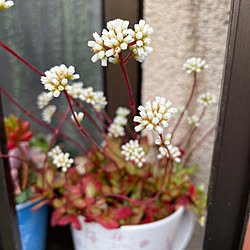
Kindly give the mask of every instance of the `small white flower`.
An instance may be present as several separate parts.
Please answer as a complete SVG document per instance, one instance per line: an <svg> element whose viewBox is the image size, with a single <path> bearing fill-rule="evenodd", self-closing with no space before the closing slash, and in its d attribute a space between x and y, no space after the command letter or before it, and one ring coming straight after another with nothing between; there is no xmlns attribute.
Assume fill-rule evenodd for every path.
<svg viewBox="0 0 250 250"><path fill-rule="evenodd" d="M187 118L188 122L190 125L194 125L195 127L199 127L200 125L199 121L199 117L196 115L191 115L193 116L188 116Z"/></svg>
<svg viewBox="0 0 250 250"><path fill-rule="evenodd" d="M45 108L42 112L42 120L48 123L52 123L51 122L53 116L56 111L56 106L54 105L49 105L49 106Z"/></svg>
<svg viewBox="0 0 250 250"><path fill-rule="evenodd" d="M52 157L53 158L57 157L61 152L62 154L62 151L60 147L61 146L56 145L58 146L56 146L51 149L52 150L48 152L48 156Z"/></svg>
<svg viewBox="0 0 250 250"><path fill-rule="evenodd" d="M81 97L80 96L83 94L84 89L83 88L83 82L77 82L73 83L70 90L68 90L68 94L74 98L76 99Z"/></svg>
<svg viewBox="0 0 250 250"><path fill-rule="evenodd" d="M200 72L209 66L206 63L206 61L200 58L193 57L191 58L190 58L184 63L183 68L186 72L187 73L189 74L193 72Z"/></svg>
<svg viewBox="0 0 250 250"><path fill-rule="evenodd" d="M0 10L7 9L13 6L14 6L14 3L15 2L11 1L0 0Z"/></svg>
<svg viewBox="0 0 250 250"><path fill-rule="evenodd" d="M64 152L61 153L55 157L53 159L53 164L55 164L57 168L62 168L62 171L65 172L66 172L68 168L70 168L74 161L72 158L69 158L69 153L62 153Z"/></svg>
<svg viewBox="0 0 250 250"><path fill-rule="evenodd" d="M119 116L124 117L128 116L130 114L130 110L128 108L122 107L118 107L117 111L116 109L116 114Z"/></svg>
<svg viewBox="0 0 250 250"><path fill-rule="evenodd" d="M75 112L74 113L78 122L81 123L83 119L84 115L84 113L80 112L79 113ZM73 121L74 123L75 121L75 120L73 115L72 113L71 118Z"/></svg>
<svg viewBox="0 0 250 250"><path fill-rule="evenodd" d="M95 103L94 104L94 108L97 109L95 110L99 112L104 109L107 104L107 102L106 97L105 97L103 92L102 91L98 91L94 93L94 99Z"/></svg>
<svg viewBox="0 0 250 250"><path fill-rule="evenodd" d="M167 146L170 153L171 157L175 162L180 163L181 161L181 157L180 159L181 153L178 147L174 146L171 144ZM156 158L161 159L166 156L168 159L169 157L169 155L167 149L165 147L161 146L160 148L159 146L159 151L161 153L156 156L158 157Z"/></svg>
<svg viewBox="0 0 250 250"><path fill-rule="evenodd" d="M105 48L103 39L101 38L97 32L95 32L94 34L93 32L93 36L95 40L96 41L89 41L88 44L89 47L92 47L91 51L95 52L94 56L92 56L91 61L94 63L99 60L101 60L101 65L104 67L108 66L107 65L107 61L106 50Z"/></svg>
<svg viewBox="0 0 250 250"><path fill-rule="evenodd" d="M116 138L121 137L125 135L125 132L124 127L117 124L115 123L113 123L109 126L108 131L108 136L111 136Z"/></svg>
<svg viewBox="0 0 250 250"><path fill-rule="evenodd" d="M197 102L203 104L201 105L207 106L209 104L216 103L216 100L215 95L211 94L208 92L207 93L200 95L197 101Z"/></svg>
<svg viewBox="0 0 250 250"><path fill-rule="evenodd" d="M118 19L107 22L107 29L103 29L101 37L95 32L93 35L96 41L89 41L88 44L89 47L92 47L91 51L95 52L94 56L91 58L92 62L96 62L96 61L100 60L103 67L107 66L107 60L112 63L119 63L119 53L120 53L128 48L128 44L134 41L130 34L132 30L128 29L129 21Z"/></svg>
<svg viewBox="0 0 250 250"><path fill-rule="evenodd" d="M132 52L135 59L140 62L143 62L148 55L149 54L153 51L153 48L149 46L151 42L151 40L148 36L152 34L153 32L153 28L148 24L146 24L144 20L140 20L139 23L134 25L134 31L130 34L132 38L136 41L136 44L134 45L129 47L129 48Z"/></svg>
<svg viewBox="0 0 250 250"><path fill-rule="evenodd" d="M165 145L168 145L166 146L170 145L171 141L172 134L170 133L169 133L165 136L164 141ZM162 142L160 137L159 135L157 139L155 139L155 144L158 145L162 145Z"/></svg>
<svg viewBox="0 0 250 250"><path fill-rule="evenodd" d="M168 127L168 121L171 116L177 112L177 108L170 108L171 104L172 103L168 101L166 102L165 98L161 97L156 97L154 101L151 103L150 101L146 102L146 103L145 107L141 106L137 107L140 112L140 116L135 116L133 120L134 120L134 122L140 123L139 125L135 127L135 131L138 132L142 131L144 129L150 130L154 130L158 133L161 134L163 133L163 129L164 127Z"/></svg>
<svg viewBox="0 0 250 250"><path fill-rule="evenodd" d="M95 92L94 92L92 87L88 87L88 88L83 89L83 91L80 97L81 100L93 105L95 104Z"/></svg>
<svg viewBox="0 0 250 250"><path fill-rule="evenodd" d="M139 144L138 140L130 140L129 142L121 146L121 154L125 156L125 160L128 161L133 161L138 167L142 167L143 165L146 161L145 157L144 159L145 153L142 147L139 146Z"/></svg>
<svg viewBox="0 0 250 250"><path fill-rule="evenodd" d="M58 97L62 91L67 90L71 90L71 86L68 84L68 80L74 80L79 79L79 75L78 74L74 74L76 69L72 66L71 66L67 68L63 63L62 65L58 66L56 66L45 72L45 76L41 76L41 81L44 86L44 88L48 90L49 91L48 96L49 97Z"/></svg>
<svg viewBox="0 0 250 250"><path fill-rule="evenodd" d="M37 96L37 104L39 109L42 109L49 104L49 103L52 99L54 97L48 97L46 92L43 92Z"/></svg>
<svg viewBox="0 0 250 250"><path fill-rule="evenodd" d="M77 172L81 175L85 174L86 172L86 170L84 164L78 164L76 167Z"/></svg>
<svg viewBox="0 0 250 250"><path fill-rule="evenodd" d="M115 117L113 122L118 125L123 126L125 126L127 124L128 120L126 117L121 116L117 116Z"/></svg>

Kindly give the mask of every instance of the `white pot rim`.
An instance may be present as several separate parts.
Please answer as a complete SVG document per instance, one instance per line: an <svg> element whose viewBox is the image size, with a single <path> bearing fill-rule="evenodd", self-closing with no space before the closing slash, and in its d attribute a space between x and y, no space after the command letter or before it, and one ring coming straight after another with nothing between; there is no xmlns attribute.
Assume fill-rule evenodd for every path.
<svg viewBox="0 0 250 250"><path fill-rule="evenodd" d="M131 231L140 229L144 228L143 229L153 228L152 229L161 225L162 224L171 223L171 221L175 219L175 218L180 216L184 213L184 209L185 210L183 206L180 207L180 208L170 215L162 219L152 222L143 224L135 225L122 225L121 227L114 229L106 229L109 230L116 230L118 229L124 231ZM105 229L102 225L96 222L90 222L96 224L97 224ZM78 216L83 220L84 220L84 217L82 216Z"/></svg>

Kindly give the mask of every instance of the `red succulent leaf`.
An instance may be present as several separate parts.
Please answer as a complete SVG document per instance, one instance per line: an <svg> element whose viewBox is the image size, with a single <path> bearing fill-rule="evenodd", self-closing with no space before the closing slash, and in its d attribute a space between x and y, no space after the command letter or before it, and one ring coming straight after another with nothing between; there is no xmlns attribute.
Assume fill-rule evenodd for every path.
<svg viewBox="0 0 250 250"><path fill-rule="evenodd" d="M77 208L82 209L86 207L87 205L87 204L81 197L80 199L76 199L72 201L73 205Z"/></svg>
<svg viewBox="0 0 250 250"><path fill-rule="evenodd" d="M19 137L17 133L13 132L10 132L8 135L8 139L12 141L18 141Z"/></svg>
<svg viewBox="0 0 250 250"><path fill-rule="evenodd" d="M114 214L114 218L117 219L125 219L131 216L133 213L132 209L129 207L121 207L117 209L116 209Z"/></svg>
<svg viewBox="0 0 250 250"><path fill-rule="evenodd" d="M8 150L10 150L16 147L18 145L16 143L12 142L8 142Z"/></svg>
<svg viewBox="0 0 250 250"><path fill-rule="evenodd" d="M21 124L22 131L25 133L25 132L29 131L30 127L30 123L27 121L22 121Z"/></svg>
<svg viewBox="0 0 250 250"><path fill-rule="evenodd" d="M192 183L189 187L189 194L192 200L195 201L197 200L197 196L194 185Z"/></svg>
<svg viewBox="0 0 250 250"><path fill-rule="evenodd" d="M71 215L71 221L73 228L78 229L76 230L81 230L81 225L78 219L78 216L76 215Z"/></svg>
<svg viewBox="0 0 250 250"><path fill-rule="evenodd" d="M63 226L64 226L71 223L72 219L71 221L71 216L69 215L64 215L58 218L56 223L58 224L56 225Z"/></svg>
<svg viewBox="0 0 250 250"><path fill-rule="evenodd" d="M121 225L117 222L118 221L114 219L109 217L97 217L99 218L95 218L97 222L107 229L114 229L119 227Z"/></svg>
<svg viewBox="0 0 250 250"><path fill-rule="evenodd" d="M61 217L62 217L64 211L61 209L56 209L52 212L51 219L51 226L53 227L57 225L58 221L60 218Z"/></svg>
<svg viewBox="0 0 250 250"><path fill-rule="evenodd" d="M28 141L31 137L32 139L33 133L30 131L26 132L22 137L21 140L24 141Z"/></svg>
<svg viewBox="0 0 250 250"><path fill-rule="evenodd" d="M108 172L112 172L117 171L117 166L112 162L108 162L108 163L104 165L103 170L104 168L104 171Z"/></svg>
<svg viewBox="0 0 250 250"><path fill-rule="evenodd" d="M187 207L190 203L190 201L189 196L185 195L183 196L182 196L176 199L176 204L177 206L176 207L182 206Z"/></svg>

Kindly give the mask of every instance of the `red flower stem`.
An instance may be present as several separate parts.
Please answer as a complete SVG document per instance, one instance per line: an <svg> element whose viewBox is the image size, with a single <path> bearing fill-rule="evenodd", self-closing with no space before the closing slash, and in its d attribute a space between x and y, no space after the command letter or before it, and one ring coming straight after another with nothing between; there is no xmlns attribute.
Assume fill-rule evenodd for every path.
<svg viewBox="0 0 250 250"><path fill-rule="evenodd" d="M136 41L134 41L130 43L129 42L128 47L132 46L136 44Z"/></svg>
<svg viewBox="0 0 250 250"><path fill-rule="evenodd" d="M185 112L188 108L192 100L193 96L197 83L197 74L198 73L194 72L194 80L191 93L187 102L185 106L183 111L182 111L180 116L172 132L172 141L175 133L175 132L179 125L185 113Z"/></svg>
<svg viewBox="0 0 250 250"><path fill-rule="evenodd" d="M185 149L190 141L193 135L198 128L196 125L191 131L191 133L189 135L187 141L186 139L186 143L184 147L183 147L184 149L184 153L185 151ZM203 118L207 108L205 105L204 107L201 114L199 118L199 121L198 122L200 123L202 119ZM184 141L185 138L183 138L180 144L180 147L183 145Z"/></svg>
<svg viewBox="0 0 250 250"><path fill-rule="evenodd" d="M81 110L90 120L96 127L103 137L104 135L105 137L105 134L101 128L89 113L81 104L80 102L72 97L70 97Z"/></svg>
<svg viewBox="0 0 250 250"><path fill-rule="evenodd" d="M125 65L127 63L133 54L131 50L127 57L123 62Z"/></svg>
<svg viewBox="0 0 250 250"><path fill-rule="evenodd" d="M98 150L100 150L99 146L97 144L84 130L77 119L75 114L73 108L70 98L70 97L67 92L66 90L63 90L64 93L68 102L69 106L70 109L76 123L79 129L88 139Z"/></svg>
<svg viewBox="0 0 250 250"><path fill-rule="evenodd" d="M109 116L106 112L107 111L103 110L102 113L103 116L106 121L110 124L114 123L113 122Z"/></svg>
<svg viewBox="0 0 250 250"><path fill-rule="evenodd" d="M0 42L0 46L1 46L6 50L16 57L17 58L27 66L35 72L41 76L45 76L44 73L40 72L39 70L29 63L15 52L6 45L1 41Z"/></svg>
<svg viewBox="0 0 250 250"><path fill-rule="evenodd" d="M92 104L90 105L95 113L95 114L97 118L101 123L104 127L106 129L108 129L108 127L103 120L100 113L96 111L96 110ZM105 138L106 135L102 130L102 134Z"/></svg>
<svg viewBox="0 0 250 250"><path fill-rule="evenodd" d="M27 116L35 122L41 126L44 127L53 132L55 131L55 129L47 124L41 121L35 117L30 113L26 110L11 97L0 85L0 91L14 104ZM84 150L73 138L72 138L65 134L61 132L58 134L62 136L66 139L70 141L76 145L76 146L80 148L82 152L86 154L85 148Z"/></svg>
<svg viewBox="0 0 250 250"><path fill-rule="evenodd" d="M63 125L63 123L65 120L70 110L69 106L61 119L59 124L57 128L54 131L54 133L49 146L45 154L44 164L43 168L45 169L45 167L48 157L48 152L50 151L56 140L56 138L58 135L62 125Z"/></svg>
<svg viewBox="0 0 250 250"><path fill-rule="evenodd" d="M26 159L22 157L8 154L4 154L0 153L0 158L14 158L24 162L28 163L30 162ZM39 173L41 173L43 172L39 169L33 166L33 164L30 164L30 165L33 169Z"/></svg>
<svg viewBox="0 0 250 250"><path fill-rule="evenodd" d="M187 162L190 158L192 154L193 153L194 153L196 149L200 147L206 140L214 131L216 127L215 124L214 126L210 128L200 140L195 144L186 157L185 162Z"/></svg>
<svg viewBox="0 0 250 250"><path fill-rule="evenodd" d="M66 90L63 91L65 95L69 105L69 107L76 123L81 132L87 137L92 144L96 147L98 151L104 155L106 157L112 161L119 170L119 167L116 162L111 156L107 154L102 150L100 148L97 144L84 130L78 121L74 112L72 104L70 100L70 96L68 94Z"/></svg>
<svg viewBox="0 0 250 250"><path fill-rule="evenodd" d="M136 115L135 103L134 100L131 87L130 83L128 79L127 73L125 68L123 60L123 56L122 53L119 53L119 63L125 79L128 90L130 101L130 106L132 113L133 117L137 116ZM136 132L134 130L134 138L138 137L137 136ZM134 126L135 126L138 124L134 122Z"/></svg>

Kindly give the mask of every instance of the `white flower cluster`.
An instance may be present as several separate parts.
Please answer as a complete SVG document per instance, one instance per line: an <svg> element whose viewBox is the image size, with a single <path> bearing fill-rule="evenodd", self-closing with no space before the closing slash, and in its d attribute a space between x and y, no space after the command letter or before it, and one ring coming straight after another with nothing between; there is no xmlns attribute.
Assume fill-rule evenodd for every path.
<svg viewBox="0 0 250 250"><path fill-rule="evenodd" d="M121 154L125 156L126 161L131 161L135 162L135 163L138 167L142 167L143 165L146 161L145 157L144 159L145 153L142 147L140 147L138 140L130 140L129 142L121 146Z"/></svg>
<svg viewBox="0 0 250 250"><path fill-rule="evenodd" d="M209 66L206 63L206 61L200 58L193 57L191 58L190 58L184 63L183 68L186 72L187 73L189 74L193 72L200 72Z"/></svg>
<svg viewBox="0 0 250 250"><path fill-rule="evenodd" d="M189 116L188 115L187 120L190 125L194 125L195 127L199 127L200 125L199 121L199 117L196 115L191 115L193 116Z"/></svg>
<svg viewBox="0 0 250 250"><path fill-rule="evenodd" d="M154 101L151 103L150 101L146 102L146 103L145 107L141 106L137 107L140 112L140 116L135 116L134 118L134 122L136 122L141 123L135 127L135 131L138 132L142 131L144 129L150 130L154 130L160 134L164 133L163 132L163 127L168 127L168 122L167 122L170 117L177 112L177 108L170 108L171 104L172 103L168 101L166 102L165 98L161 97L156 97Z"/></svg>
<svg viewBox="0 0 250 250"><path fill-rule="evenodd" d="M168 158L170 158L171 157L173 161L178 162L176 163L180 163L181 161L181 157L180 159L181 153L178 147L174 146L171 144L167 145L167 146L170 153L170 157L169 154L166 148L162 146L160 147L159 148L159 154L157 156L158 159L161 159L166 156Z"/></svg>
<svg viewBox="0 0 250 250"><path fill-rule="evenodd" d="M62 91L66 90L70 90L71 86L68 84L68 80L75 80L80 78L79 74L74 74L76 69L72 66L71 66L67 68L63 63L62 65L53 67L49 70L45 72L45 76L41 76L41 81L44 86L44 88L48 90L49 91L48 96L49 98L54 97L58 97Z"/></svg>
<svg viewBox="0 0 250 250"><path fill-rule="evenodd" d="M66 172L68 168L70 168L74 161L72 158L69 158L69 153L63 153L60 147L58 146L57 146L53 148L48 154L52 159L53 164L55 164L57 168L61 168L63 172Z"/></svg>
<svg viewBox="0 0 250 250"><path fill-rule="evenodd" d="M216 100L215 95L211 94L208 91L207 93L200 95L197 101L199 103L200 103L205 106L208 106L209 104L216 103Z"/></svg>
<svg viewBox="0 0 250 250"><path fill-rule="evenodd" d="M113 121L113 122L109 127L108 132L108 136L112 136L116 138L120 137L125 135L125 131L124 126L126 126L127 122L128 122L127 117L128 116L130 112L129 109L123 107L119 107L116 111L116 116Z"/></svg>
<svg viewBox="0 0 250 250"><path fill-rule="evenodd" d="M0 0L0 10L7 9L13 6L15 4L13 3L15 2L11 1Z"/></svg>
<svg viewBox="0 0 250 250"><path fill-rule="evenodd" d="M107 104L106 98L103 93L102 91L93 91L93 87L83 88L83 84L82 82L78 82L73 84L72 84L71 88L68 92L68 94L74 98L77 98L90 104L93 105L95 109L99 112L103 109L104 109Z"/></svg>
<svg viewBox="0 0 250 250"><path fill-rule="evenodd" d="M47 106L52 99L52 97L48 97L47 93L45 92L43 92L37 96L37 104L39 109L42 109Z"/></svg>
<svg viewBox="0 0 250 250"><path fill-rule="evenodd" d="M132 52L135 59L140 62L143 62L150 52L151 53L153 50L153 48L149 46L151 44L151 40L148 36L152 34L153 32L153 28L148 24L146 24L144 20L140 20L139 23L134 25L134 30L132 34L131 33L132 38L136 41L136 44L128 48L132 51Z"/></svg>
<svg viewBox="0 0 250 250"><path fill-rule="evenodd" d="M101 37L97 32L93 33L94 41L89 41L88 45L95 54L91 59L94 63L99 60L101 60L101 65L105 67L108 61L115 64L119 63L119 54L123 51L127 50L129 46L132 42L136 43L130 48L136 60L143 61L148 54L152 51L152 48L148 46L151 41L148 35L152 33L153 29L147 24L146 25L144 20L140 20L140 22L134 26L135 30L129 29L129 21L118 19L107 22L107 29L103 29Z"/></svg>
<svg viewBox="0 0 250 250"><path fill-rule="evenodd" d="M81 123L83 119L84 115L84 113L80 112L79 113L75 112L74 113L78 122ZM71 118L75 124L75 120L73 115L72 113Z"/></svg>
<svg viewBox="0 0 250 250"><path fill-rule="evenodd" d="M45 108L42 112L42 120L48 123L51 123L53 115L55 114L56 110L56 106L54 105L49 105L49 106Z"/></svg>
<svg viewBox="0 0 250 250"><path fill-rule="evenodd" d="M172 135L173 134L169 133L165 136L164 140L164 144L166 145L170 145L171 141ZM162 145L162 142L160 137L159 135L157 139L155 139L155 144L158 145Z"/></svg>

